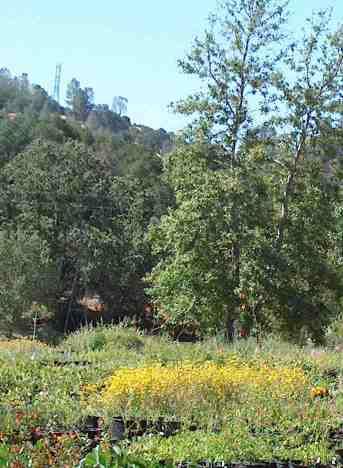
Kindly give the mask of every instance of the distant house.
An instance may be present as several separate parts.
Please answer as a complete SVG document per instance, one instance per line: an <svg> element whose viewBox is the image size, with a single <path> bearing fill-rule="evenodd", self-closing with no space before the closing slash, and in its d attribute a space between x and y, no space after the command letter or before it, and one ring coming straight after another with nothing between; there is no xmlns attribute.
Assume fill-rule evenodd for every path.
<svg viewBox="0 0 343 468"><path fill-rule="evenodd" d="M7 116L9 120L14 121L16 119L17 115L17 113L8 113Z"/></svg>

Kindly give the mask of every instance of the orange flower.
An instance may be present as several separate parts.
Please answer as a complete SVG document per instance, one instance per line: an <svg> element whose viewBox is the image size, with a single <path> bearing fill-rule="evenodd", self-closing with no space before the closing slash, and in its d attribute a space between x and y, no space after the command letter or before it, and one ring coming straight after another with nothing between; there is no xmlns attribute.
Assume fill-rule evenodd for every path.
<svg viewBox="0 0 343 468"><path fill-rule="evenodd" d="M321 398L328 397L329 395L329 390L325 387L315 387L311 389L311 396L313 399L316 398Z"/></svg>

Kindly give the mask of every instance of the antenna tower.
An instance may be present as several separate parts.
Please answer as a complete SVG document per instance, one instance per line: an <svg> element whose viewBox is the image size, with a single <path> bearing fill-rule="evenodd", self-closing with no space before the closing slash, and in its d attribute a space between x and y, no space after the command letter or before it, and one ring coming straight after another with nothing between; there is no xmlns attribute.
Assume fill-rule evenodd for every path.
<svg viewBox="0 0 343 468"><path fill-rule="evenodd" d="M60 63L59 62L56 66L55 78L54 85L53 97L59 104L60 102L60 88L61 80L62 64Z"/></svg>

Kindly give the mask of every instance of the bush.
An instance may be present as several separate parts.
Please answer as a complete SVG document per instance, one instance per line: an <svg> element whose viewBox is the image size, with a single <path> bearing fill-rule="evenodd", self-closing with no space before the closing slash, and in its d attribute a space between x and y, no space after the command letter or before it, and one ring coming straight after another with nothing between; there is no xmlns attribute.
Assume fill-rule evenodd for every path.
<svg viewBox="0 0 343 468"><path fill-rule="evenodd" d="M127 328L123 326L100 326L98 327L86 327L79 330L71 335L65 340L63 342L62 347L65 349L70 349L77 352L124 349L129 350L141 350L144 346L144 342L142 334L133 328Z"/></svg>

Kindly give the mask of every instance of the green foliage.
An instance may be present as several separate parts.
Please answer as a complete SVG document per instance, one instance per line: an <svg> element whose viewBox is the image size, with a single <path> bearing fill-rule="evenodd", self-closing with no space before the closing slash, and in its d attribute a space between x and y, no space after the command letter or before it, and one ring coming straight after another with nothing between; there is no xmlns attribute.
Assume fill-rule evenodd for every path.
<svg viewBox="0 0 343 468"><path fill-rule="evenodd" d="M18 263L17 279L9 281L4 289L2 309L9 308L8 316L20 317L25 309L31 310L31 300L48 311L53 304L59 329L76 328L80 322L99 321L85 304L89 298L100 297L103 321L144 315L146 278L150 281L150 292L166 326L176 337L185 327L194 334L224 332L232 339L235 321L242 333L260 335L272 331L303 343L309 338L319 343L341 306L342 257L341 192L342 165L340 161L341 130L342 48L342 27L330 28L330 12L321 11L306 22L302 38L295 42L287 36L287 2L280 0L223 0L204 34L196 39L190 52L179 64L182 71L202 80L201 91L174 105L174 110L196 118L180 138L175 154L165 156L174 146L174 134L134 124L125 116L127 100L118 96L111 111L107 104L95 104L93 88L83 88L75 78L68 84L65 109L52 99L43 88L30 82L27 73L15 77L6 69L0 69L0 230L8 237L9 251L20 252L26 260ZM15 268L6 258L1 271L5 278ZM33 264L40 248L42 255L35 274ZM95 340L94 348L105 346L100 337ZM41 283L47 294L41 294L35 283ZM7 246L3 241L1 254L4 259ZM26 236L28 240L26 250L20 247Z"/></svg>
<svg viewBox="0 0 343 468"><path fill-rule="evenodd" d="M194 344L182 344L158 337L139 335L133 330L120 327L100 327L83 331L62 341L58 349L28 340L0 341L0 422L1 430L0 459L2 463L22 462L26 466L56 465L56 460L75 467L81 461L94 464L97 456L105 466L127 467L134 463L151 467L165 459L172 467L184 459L194 463L204 459L233 461L282 460L297 459L310 465L320 457L323 464L334 459L334 450L329 447L327 437L330 429L338 427L342 402L339 384L343 371L342 359L338 353L316 348L300 348L274 338L257 344L253 338L230 345L213 339ZM102 383L117 369L143 367L159 361L162 365L180 366L184 363L198 365L211 362L224 365L233 355L254 368L287 366L303 369L310 385L329 388L330 397L312 400L307 390L297 398L286 396L279 400L269 394L253 395L249 400L237 398L225 412L228 423L215 433L212 429L214 424L224 413L217 414L215 409L220 403L213 400L212 406L198 415L201 425L196 432L189 432L189 413L183 414L181 432L167 439L154 434L123 443L114 451L108 443L111 412L107 413L101 408L100 395ZM84 437L67 434L54 439L53 434L82 428L89 414L104 416L103 441L99 449L86 457L83 450L88 445ZM97 385L95 404L92 408L85 401L85 385ZM101 335L107 339L105 347L96 351L91 349L92 340ZM34 446L29 440L33 430L45 436ZM132 408L127 408L123 414L126 419L132 417ZM129 344L138 340L145 345L139 348ZM74 363L87 360L88 365L79 366ZM331 377L333 370L337 377Z"/></svg>
<svg viewBox="0 0 343 468"><path fill-rule="evenodd" d="M318 339L330 320L330 314L340 283L334 260L329 257L333 251L337 220L332 207L337 201L337 188L323 178L321 165L310 161L298 178L296 190L303 195L295 199L289 214L289 223L284 248L280 253L273 242L276 230L278 205L277 201L282 194L282 173L270 175L270 164L263 148L252 150L233 176L230 169L210 168L213 164L204 151L185 148L175 153L170 160L168 168L169 180L176 193L176 208L163 217L160 224L151 228L150 239L160 260L149 278L153 285L150 292L162 310L167 312L171 320L176 322L193 320L205 328L223 329L228 319L239 319L244 327L249 328L257 325L272 326L295 339L300 339L302 326L308 330L313 339ZM233 247L238 239L240 248L240 281L238 289L235 285ZM239 205L239 224L233 230L233 214L235 205ZM330 234L324 238L322 228L324 224ZM263 311L258 307L262 300L264 305ZM238 304L241 308L236 314Z"/></svg>
<svg viewBox="0 0 343 468"><path fill-rule="evenodd" d="M244 460L244 463L253 463L259 460L303 460L309 462L318 456L322 461L331 462L334 455L325 442L315 440L304 447L301 446L302 437L296 435L283 438L271 431L262 438L252 436L242 422L218 434L212 434L201 432L184 432L170 439L154 438L145 438L131 447L130 452L137 456L145 459L147 463L155 463L159 460L168 460L175 465L183 460L188 460L191 466L196 466L200 460L224 461L228 463L234 463L238 460Z"/></svg>
<svg viewBox="0 0 343 468"><path fill-rule="evenodd" d="M126 313L117 306L129 292L132 302L142 288L140 278L144 272L147 248L144 239L144 230L150 220L151 212L149 194L139 188L139 181L133 178L113 177L90 150L83 145L68 141L64 146L43 142L32 145L30 149L7 165L3 173L2 206L3 220L11 230L18 226L25 230L34 230L42 241L46 243L49 248L50 255L58 275L59 293L72 289L72 300L81 296L87 288L97 291L113 309L113 313L120 315Z"/></svg>
<svg viewBox="0 0 343 468"><path fill-rule="evenodd" d="M239 178L233 178L231 172L210 168L211 162L206 155L205 148L197 151L184 148L174 154L169 163L169 180L176 193L176 208L163 218L160 224L152 227L150 237L154 247L154 251L162 259L154 270L150 278L154 285L151 292L163 309L168 312L176 322L189 319L199 322L204 329L222 329L228 320L238 318L235 314L237 291L235 291L235 271L232 254L233 245L239 235L242 250L252 251L256 243L255 233L259 233L269 221L272 209L266 194L266 188L262 177L253 179L247 170L242 170ZM240 206L240 224L238 232L232 229L232 208L237 202Z"/></svg>
<svg viewBox="0 0 343 468"><path fill-rule="evenodd" d="M330 321L337 311L337 299L341 290L341 279L338 268L340 255L336 249L339 235L337 209L342 200L334 165L324 172L325 137L337 143L330 155L332 160L337 159L339 137L337 104L342 86L342 49L340 29L335 33L328 33L329 16L323 11L313 18L302 42L290 45L282 30L287 17L284 3L278 1L264 0L260 2L227 0L221 4L221 14L212 17L210 30L202 40L197 38L189 56L179 64L184 72L199 77L204 84L203 91L176 105L177 111L197 117L185 135L185 142L170 160L167 170L176 198L176 207L165 216L157 227L152 226L150 238L159 261L149 278L152 283L150 292L164 316L173 322L193 321L205 330L227 328L227 334L232 337L232 321L238 319L245 333L276 330L291 339L300 341L309 338L320 343ZM252 139L252 129L264 122L257 142Z"/></svg>
<svg viewBox="0 0 343 468"><path fill-rule="evenodd" d="M53 99L49 97L47 92L39 85L33 85L29 82L28 75L24 73L19 77L13 77L8 69L2 68L0 71L0 110L4 113L27 113L39 115L48 112L60 112L60 106Z"/></svg>
<svg viewBox="0 0 343 468"><path fill-rule="evenodd" d="M56 286L57 274L50 256L50 251L47 242L41 239L37 232L19 229L15 230L0 230L0 320L2 324L10 325L13 330L16 321L22 321L24 314L28 312L33 302L39 302L49 304L49 302L56 292Z"/></svg>
<svg viewBox="0 0 343 468"><path fill-rule="evenodd" d="M100 327L92 328L90 327L79 330L72 334L63 342L63 346L66 349L71 349L75 352L100 351L102 350L111 351L114 347L117 350L122 349L126 351L131 350L140 350L144 348L145 342L142 335L134 329L122 326L114 327L106 327L102 326Z"/></svg>
<svg viewBox="0 0 343 468"><path fill-rule="evenodd" d="M187 135L191 142L200 138L208 142L221 145L225 149L227 158L234 162L237 158L237 151L239 143L250 127L255 118L254 113L259 112L263 123L265 110L274 99L274 94L271 84L273 73L283 53L284 26L287 18L286 2L279 0L262 0L258 2L251 0L226 0L220 2L218 12L210 17L208 28L202 36L195 39L193 46L185 59L179 61L179 67L184 73L198 77L204 85L201 91L174 105L175 110L187 115L196 115L196 119L189 128ZM251 103L253 99L256 112L252 112Z"/></svg>
<svg viewBox="0 0 343 468"><path fill-rule="evenodd" d="M0 115L0 168L7 162L11 160L14 156L24 149L33 139L33 123L29 116L24 116L18 117L14 122Z"/></svg>
<svg viewBox="0 0 343 468"><path fill-rule="evenodd" d="M144 238L146 229L151 219L158 219L172 199L172 194L162 179L162 160L152 153L152 146L157 150L169 137L166 132L156 132L153 146L146 138L145 146L136 144L137 137L128 118L119 116L104 105L94 106L92 93L88 88L83 90L75 79L67 89L72 115L64 110L48 97L43 88L29 83L26 75L16 79L5 69L0 72L0 99L2 112L0 116L0 167L5 169L1 172L0 221L13 238L18 230L29 236L32 231L49 250L49 257L56 280L54 292L48 288L46 298L55 309L59 330L66 321L73 327L86 318L76 303L85 294L96 292L106 304L107 314L103 320L141 314L144 301L144 285L141 279L150 268L152 260ZM44 270L39 268L35 277L39 277L42 285L47 283ZM58 304L62 297L67 297L66 307L61 308ZM70 322L70 311L79 308ZM142 138L152 130L144 127ZM13 311L8 316L21 316ZM79 123L87 118L86 124Z"/></svg>
<svg viewBox="0 0 343 468"><path fill-rule="evenodd" d="M146 461L141 458L137 458L133 456L128 454L126 451L115 446L109 449L102 449L99 445L80 463L79 467L90 468L96 467L101 468L146 468ZM152 468L157 468L161 465L157 462L148 465Z"/></svg>

